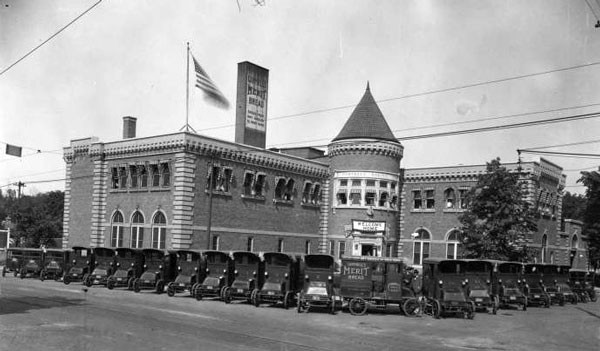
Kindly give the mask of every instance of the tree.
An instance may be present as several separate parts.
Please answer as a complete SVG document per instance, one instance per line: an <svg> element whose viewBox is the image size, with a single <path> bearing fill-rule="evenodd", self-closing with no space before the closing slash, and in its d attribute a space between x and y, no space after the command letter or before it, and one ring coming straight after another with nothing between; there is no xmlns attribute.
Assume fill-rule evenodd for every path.
<svg viewBox="0 0 600 351"><path fill-rule="evenodd" d="M596 171L590 172L581 172L582 177L577 181L582 183L586 188L587 205L584 212L583 219L584 224L582 230L584 235L587 235L588 239L588 249L589 261L596 270L600 265L600 174Z"/></svg>
<svg viewBox="0 0 600 351"><path fill-rule="evenodd" d="M578 194L573 194L566 192L563 197L562 202L562 218L567 219L572 219L576 220L583 221L584 214L587 200L585 196Z"/></svg>
<svg viewBox="0 0 600 351"><path fill-rule="evenodd" d="M526 199L526 191L519 178L519 174L510 172L500 164L500 159L496 158L487 164L486 173L479 176L477 184L465 195L469 208L458 218L462 225L464 256L468 258L478 258L517 261L526 261L530 257L526 245L526 236L537 229L536 213L532 210L529 203Z"/></svg>
<svg viewBox="0 0 600 351"><path fill-rule="evenodd" d="M56 246L56 239L61 238L62 234L64 199L64 193L60 191L54 191L46 193L38 194L34 196L23 196L17 199L8 192L8 196L0 196L0 222L4 221L10 215L11 221L17 226L11 235L15 240L16 245L22 247L38 247L42 245L49 247Z"/></svg>

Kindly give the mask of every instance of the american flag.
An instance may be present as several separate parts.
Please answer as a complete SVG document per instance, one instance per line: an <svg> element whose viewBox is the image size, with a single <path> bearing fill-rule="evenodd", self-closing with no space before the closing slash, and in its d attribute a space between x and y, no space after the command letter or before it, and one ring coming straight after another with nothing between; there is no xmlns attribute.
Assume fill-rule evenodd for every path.
<svg viewBox="0 0 600 351"><path fill-rule="evenodd" d="M195 86L204 92L206 100L221 108L228 109L229 107L229 102L225 97L220 91L215 84L211 79L206 72L192 55L192 58L194 63L196 78Z"/></svg>

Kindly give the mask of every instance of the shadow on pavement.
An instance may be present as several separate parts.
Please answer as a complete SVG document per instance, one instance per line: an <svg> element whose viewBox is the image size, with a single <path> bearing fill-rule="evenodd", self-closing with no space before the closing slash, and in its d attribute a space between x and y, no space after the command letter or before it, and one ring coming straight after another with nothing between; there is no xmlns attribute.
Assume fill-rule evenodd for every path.
<svg viewBox="0 0 600 351"><path fill-rule="evenodd" d="M27 313L30 311L35 310L65 307L72 306L81 306L85 303L85 299L70 299L63 296L51 296L42 298L40 297L26 296L28 297L0 297L0 316L11 314Z"/></svg>
<svg viewBox="0 0 600 351"><path fill-rule="evenodd" d="M600 315L594 313L584 309L580 307L577 307L577 309L590 315L596 318L600 319Z"/></svg>

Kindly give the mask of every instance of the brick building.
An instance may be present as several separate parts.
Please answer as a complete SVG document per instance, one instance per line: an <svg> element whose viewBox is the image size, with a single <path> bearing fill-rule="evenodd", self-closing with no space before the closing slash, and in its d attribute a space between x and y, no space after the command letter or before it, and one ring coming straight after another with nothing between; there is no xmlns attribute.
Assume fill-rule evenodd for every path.
<svg viewBox="0 0 600 351"><path fill-rule="evenodd" d="M337 257L344 255L399 256L418 267L425 257L458 257L460 253L458 216L465 208L464 193L477 182L477 176L485 171L485 166L462 166L403 170L400 163L405 149L394 136L367 85L364 95L340 132L328 145L327 153L314 148L264 149L265 128L253 130L250 143L245 141L243 133L236 132L236 142L225 141L187 132L135 138L136 118L124 117L123 140L102 143L95 138L73 140L64 150L67 172L63 244L65 248L77 245L90 246L180 249L206 249L329 253ZM530 201L540 212L539 231L528 238L528 245L537 249L537 261L586 265L585 246L575 221L561 221L562 190L566 179L560 167L542 159L538 162L504 165L515 172L519 165L529 190ZM245 123L238 108L237 128ZM259 120L253 125L266 126L266 120Z"/></svg>

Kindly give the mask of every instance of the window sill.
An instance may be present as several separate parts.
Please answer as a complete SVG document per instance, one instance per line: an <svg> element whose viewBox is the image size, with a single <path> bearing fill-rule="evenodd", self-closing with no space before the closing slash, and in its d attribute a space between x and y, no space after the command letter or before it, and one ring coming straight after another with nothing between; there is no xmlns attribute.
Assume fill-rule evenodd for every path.
<svg viewBox="0 0 600 351"><path fill-rule="evenodd" d="M304 202L302 203L301 204L302 207L313 208L319 208L321 204L309 203Z"/></svg>
<svg viewBox="0 0 600 351"><path fill-rule="evenodd" d="M242 193L241 198L245 200L260 201L265 201L265 197L264 196L252 195L247 195L243 194Z"/></svg>
<svg viewBox="0 0 600 351"><path fill-rule="evenodd" d="M444 209L443 212L446 213L461 213L466 211L466 209L460 209L453 208L449 209Z"/></svg>
<svg viewBox="0 0 600 351"><path fill-rule="evenodd" d="M437 211L434 209L413 209L409 212L414 213L434 213Z"/></svg>
<svg viewBox="0 0 600 351"><path fill-rule="evenodd" d="M218 190L213 190L212 193L213 197L214 196L231 197L233 197L232 196L231 192L220 191ZM205 193L207 194L210 192L207 190L205 190Z"/></svg>
<svg viewBox="0 0 600 351"><path fill-rule="evenodd" d="M294 203L293 200L274 199L273 199L273 203L277 205L280 205L293 206Z"/></svg>
<svg viewBox="0 0 600 351"><path fill-rule="evenodd" d="M164 187L166 188L150 188L149 191L152 192L167 192L171 190L169 187Z"/></svg>

